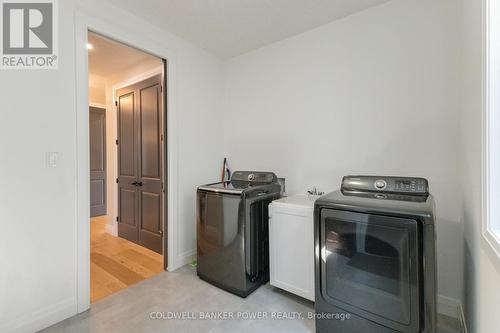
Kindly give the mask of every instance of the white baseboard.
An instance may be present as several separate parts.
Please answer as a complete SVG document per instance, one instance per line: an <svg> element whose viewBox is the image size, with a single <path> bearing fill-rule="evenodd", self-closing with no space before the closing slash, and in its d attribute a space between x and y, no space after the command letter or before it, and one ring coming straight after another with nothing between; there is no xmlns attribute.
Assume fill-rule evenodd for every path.
<svg viewBox="0 0 500 333"><path fill-rule="evenodd" d="M459 317L460 318L458 318L461 330L462 333L468 333L468 331L465 318L464 311L462 304L460 303L458 312Z"/></svg>
<svg viewBox="0 0 500 333"><path fill-rule="evenodd" d="M459 300L452 298L440 295L437 295L437 312L446 316L459 319L458 318L458 310L461 306L461 304Z"/></svg>
<svg viewBox="0 0 500 333"><path fill-rule="evenodd" d="M192 249L192 250L187 251L177 256L176 260L172 263L169 263L168 267L168 271L172 271L176 270L181 267L192 262L192 261L196 259L196 249ZM118 223L113 221L108 221L106 224L106 232L114 236L118 236Z"/></svg>
<svg viewBox="0 0 500 333"><path fill-rule="evenodd" d="M192 249L192 250L187 251L177 256L177 257L174 263L168 265L168 271L174 271L183 266L190 263L194 260L196 259L196 249Z"/></svg>
<svg viewBox="0 0 500 333"><path fill-rule="evenodd" d="M76 299L68 299L38 310L33 312L27 312L21 316L9 322L0 324L0 332L11 333L17 333L36 332L59 322L76 314L77 312Z"/></svg>
<svg viewBox="0 0 500 333"><path fill-rule="evenodd" d="M462 304L459 300L441 295L437 295L437 312L441 314L445 315L449 317L455 318L458 320L461 327L461 333L467 333L467 328Z"/></svg>
<svg viewBox="0 0 500 333"><path fill-rule="evenodd" d="M117 222L109 222L109 220L106 224L106 232L112 235L117 237L118 235L118 226Z"/></svg>

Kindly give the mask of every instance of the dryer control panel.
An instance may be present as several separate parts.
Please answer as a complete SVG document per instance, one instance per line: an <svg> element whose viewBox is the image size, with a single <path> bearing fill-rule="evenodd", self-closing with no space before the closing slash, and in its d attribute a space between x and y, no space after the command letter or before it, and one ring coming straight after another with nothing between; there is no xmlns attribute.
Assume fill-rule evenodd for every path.
<svg viewBox="0 0 500 333"><path fill-rule="evenodd" d="M429 191L428 181L424 178L406 177L380 176L356 176L352 175L343 177L341 190L358 191L381 192L390 193L401 193L415 195L427 195Z"/></svg>

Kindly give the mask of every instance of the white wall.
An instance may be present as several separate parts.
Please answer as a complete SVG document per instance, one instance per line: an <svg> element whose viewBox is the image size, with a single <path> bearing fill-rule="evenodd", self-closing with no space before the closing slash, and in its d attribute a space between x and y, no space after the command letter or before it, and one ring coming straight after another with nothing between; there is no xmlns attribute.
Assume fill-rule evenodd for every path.
<svg viewBox="0 0 500 333"><path fill-rule="evenodd" d="M76 150L75 71L74 0L59 1L59 70L1 71L0 78L2 120L0 124L0 151L2 155L0 170L4 177L0 191L1 232L0 237L0 332L11 331L27 332L36 330L76 313L76 243L76 181L77 177ZM195 247L194 230L195 185L218 178L221 155L219 151L220 141L212 132L218 124L222 88L221 62L204 51L127 13L96 0L84 0L80 4L90 16L99 18L117 29L128 31L136 39L141 38L148 43L158 43L176 55L175 68L176 79L174 93L177 126L181 129L178 138L178 188L175 192L176 205L170 208L175 210L179 225L177 260L181 261L189 257ZM58 168L46 168L46 152L60 152Z"/></svg>
<svg viewBox="0 0 500 333"><path fill-rule="evenodd" d="M462 243L460 219L460 188L458 182L458 81L460 77L458 65L458 9L456 0L397 0L365 11L230 60L226 67L225 151L233 169L271 170L287 180L288 193L302 193L312 186L328 191L339 187L342 176L349 174L371 174L421 176L429 179L432 192L435 196L437 211L437 245L439 294L456 299L461 299Z"/></svg>
<svg viewBox="0 0 500 333"><path fill-rule="evenodd" d="M500 331L500 316L498 316L498 309L500 302L500 259L495 256L481 234L481 173L482 169L481 160L481 145L482 135L481 112L482 102L481 91L482 79L481 75L482 67L482 15L481 0L461 0L462 7L464 40L463 49L464 83L462 93L462 102L463 108L461 118L462 149L463 215L465 242L464 256L465 260L464 272L465 312L470 333L487 333Z"/></svg>
<svg viewBox="0 0 500 333"><path fill-rule="evenodd" d="M104 77L94 74L89 73L88 84L88 97L90 105L101 106L106 106L106 80Z"/></svg>
<svg viewBox="0 0 500 333"><path fill-rule="evenodd" d="M33 331L76 313L76 139L74 13L76 1L86 13L149 43L157 43L175 53L175 88L172 96L177 114L178 185L174 207L179 225L179 246L175 250L178 263L189 259L195 251L195 189L197 185L217 180L223 150L229 158L232 168L272 170L287 178L288 193L303 192L313 184L326 191L338 187L342 175L353 173L416 175L429 178L437 205L439 294L458 299L462 298L462 274L465 270L467 312L472 332L494 332L499 324L495 310L500 301L498 289L499 274L479 236L480 214L480 77L480 0L464 0L464 31L469 43L465 46L466 89L462 91L458 37L460 9L456 0L396 0L222 63L214 57L171 34L153 27L128 13L99 0L59 0L60 62L57 71L2 71L0 75L2 121L0 125L0 171L5 177L0 192L1 231L0 236L0 331ZM60 152L59 167L46 168L46 152ZM462 247L462 219L468 243L464 252ZM462 252L466 253L466 268L462 268ZM459 119L462 123L462 142L459 130ZM462 178L464 190L456 182ZM460 118L461 102L465 105Z"/></svg>
<svg viewBox="0 0 500 333"><path fill-rule="evenodd" d="M4 120L0 124L0 150L2 157L0 172L5 176L4 183L0 190L0 206L2 231L0 235L0 262L3 270L0 276L0 333L19 325L28 325L39 316L51 315L52 311L60 311L59 316L73 313L76 292L75 233L75 176L76 172L75 157L75 105L73 24L71 15L59 15L60 33L59 37L60 59L58 70L16 71L1 71L0 76L0 87L2 94L0 108ZM59 168L46 168L46 155L48 151L60 153ZM73 12L73 1L59 1L60 12Z"/></svg>

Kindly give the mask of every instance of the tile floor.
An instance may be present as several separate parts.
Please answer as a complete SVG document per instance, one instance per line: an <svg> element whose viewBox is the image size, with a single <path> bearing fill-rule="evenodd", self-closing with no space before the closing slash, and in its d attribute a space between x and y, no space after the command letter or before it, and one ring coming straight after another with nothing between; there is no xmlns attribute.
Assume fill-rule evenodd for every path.
<svg viewBox="0 0 500 333"><path fill-rule="evenodd" d="M168 314L185 312L187 316L199 316L199 312L225 311L229 314L244 316L250 313L265 313L270 317L273 313L298 312L304 316L313 311L313 303L280 290L269 285L263 286L245 299L233 295L215 287L199 279L196 275L195 269L186 266L174 272L165 272L120 291L93 304L90 310L66 320L42 331L48 333L118 332L122 333L133 332L177 332L188 333L195 332L220 333L225 332L258 333L271 332L275 333L314 332L314 320L305 318L300 320L284 319L270 319L229 320L221 318L212 320L176 319L164 319L156 320L150 319L150 313L157 312ZM438 333L458 333L455 319L440 317L440 323L446 324Z"/></svg>

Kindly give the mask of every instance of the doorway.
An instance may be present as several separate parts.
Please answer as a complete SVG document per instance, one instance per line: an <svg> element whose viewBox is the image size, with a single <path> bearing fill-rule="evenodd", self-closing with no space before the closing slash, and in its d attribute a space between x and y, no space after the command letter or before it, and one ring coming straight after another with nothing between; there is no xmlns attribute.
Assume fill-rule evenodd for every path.
<svg viewBox="0 0 500 333"><path fill-rule="evenodd" d="M90 164L90 217L104 216L107 214L106 173L106 109L102 107L89 106L89 136L90 140L89 144L90 150L90 154L89 158Z"/></svg>
<svg viewBox="0 0 500 333"><path fill-rule="evenodd" d="M89 147L90 181L90 301L94 302L124 288L164 271L167 266L167 234L165 189L166 177L166 146L164 133L166 128L166 100L165 96L166 60L90 31L88 35Z"/></svg>

